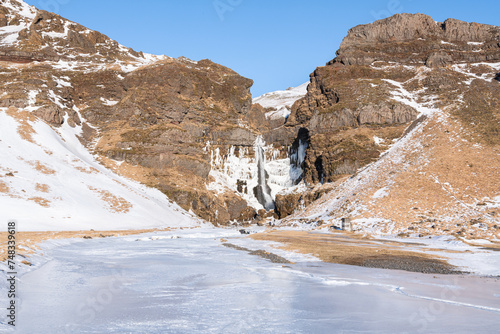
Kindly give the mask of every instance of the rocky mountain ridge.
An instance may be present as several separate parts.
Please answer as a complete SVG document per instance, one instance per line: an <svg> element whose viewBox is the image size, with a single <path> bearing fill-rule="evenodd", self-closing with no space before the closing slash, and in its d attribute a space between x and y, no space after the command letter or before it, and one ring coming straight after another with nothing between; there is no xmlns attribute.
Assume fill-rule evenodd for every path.
<svg viewBox="0 0 500 334"><path fill-rule="evenodd" d="M399 14L390 18L351 29L333 60L313 73L306 97L294 104L287 126L303 126L308 132L308 146L304 163L304 179L312 184L326 180L333 183L318 187L306 194L295 193L279 198L279 203L286 203L287 214L302 206L301 201L311 205L287 219L290 225L304 220L317 224L339 224L340 218L352 218L358 230L404 235L453 234L460 236L493 238L497 234L498 222L499 174L498 135L500 131L498 100L499 84L497 79L500 68L500 27L450 20L439 24L426 15ZM331 193L311 204L318 196L326 192ZM376 147L385 151L382 156Z"/></svg>
<svg viewBox="0 0 500 334"><path fill-rule="evenodd" d="M86 28L77 23L65 19L56 14L34 8L28 5L24 1L10 0L4 0L0 7L0 43L1 47L0 60L20 62L66 60L110 63L118 61L136 61L144 58L144 54L125 47L98 32Z"/></svg>
<svg viewBox="0 0 500 334"><path fill-rule="evenodd" d="M464 131L456 130L453 134L487 150L496 150L498 125L490 120L498 116L496 104L498 68L495 62L500 56L498 27L449 20L441 24L424 15L399 14L393 17L351 29L342 44L335 59L314 71L309 84L298 88L266 95L253 101L250 92L252 81L225 67L206 60L196 61L149 55L129 49L101 34L47 12L37 10L18 0L5 0L0 7L0 74L2 78L0 106L5 114L16 119L20 136L29 142L33 126L40 119L49 124L56 133L62 128L69 128L103 165L115 172L161 191L185 210L216 224L259 222L267 217L281 218L292 224L298 221L333 224L343 217L398 224L402 230L422 217L440 222L452 216L464 221L478 220L477 210L455 209L465 201L446 204L454 214L444 213L431 201L408 207L416 200L406 193L408 203L399 210L374 212L360 194L368 195L375 185L348 187L349 180L358 179L362 171L369 171L401 143L437 127L445 116L463 124ZM396 180L409 166L396 164L395 170L387 167L375 177L381 190L384 180L398 186ZM482 198L498 197L497 187L485 183L496 174L472 169L483 176L477 186L483 189ZM413 164L421 167L422 161L434 166L437 159L418 157ZM484 156L471 150L467 161L483 160ZM40 193L41 203L52 203L58 200ZM440 169L434 176L446 184L446 173ZM450 230L448 223L433 228L443 234ZM497 155L492 153L490 164L497 167ZM376 197L378 202L392 199L389 195ZM331 208L335 208L335 214L317 213ZM428 147L445 148L444 143L434 143ZM325 209L325 198L335 198ZM12 183L4 183L8 189L15 189ZM436 153L430 149L421 151L431 155ZM466 191L459 196L473 196ZM478 204L473 200L468 207Z"/></svg>

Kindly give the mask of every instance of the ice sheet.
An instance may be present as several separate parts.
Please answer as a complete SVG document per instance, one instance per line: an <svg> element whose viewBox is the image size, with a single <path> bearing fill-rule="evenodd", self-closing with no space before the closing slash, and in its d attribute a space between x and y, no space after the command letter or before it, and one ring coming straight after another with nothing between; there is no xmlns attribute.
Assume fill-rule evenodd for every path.
<svg viewBox="0 0 500 334"><path fill-rule="evenodd" d="M499 279L468 276L440 276L311 262L301 262L290 265L275 264L247 253L222 246L220 237L237 237L236 230L198 229L144 235L79 241L54 241L44 245L44 259L34 258L38 268L21 276L18 285L20 307L18 315L18 333L25 333L301 333L364 332L377 333L398 332L453 333L496 332L500 315ZM0 305L5 305L6 294L2 285ZM8 332L7 326L0 326L0 332Z"/></svg>

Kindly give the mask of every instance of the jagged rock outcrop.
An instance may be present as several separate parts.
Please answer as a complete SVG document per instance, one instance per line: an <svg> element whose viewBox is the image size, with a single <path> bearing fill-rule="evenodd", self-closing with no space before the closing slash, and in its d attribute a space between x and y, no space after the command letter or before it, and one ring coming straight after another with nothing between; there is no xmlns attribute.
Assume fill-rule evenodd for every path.
<svg viewBox="0 0 500 334"><path fill-rule="evenodd" d="M453 63L453 57L449 54L445 52L437 52L433 53L427 58L425 63L428 67L433 68L444 67L448 65Z"/></svg>
<svg viewBox="0 0 500 334"><path fill-rule="evenodd" d="M65 114L61 108L57 106L53 105L49 105L49 106L42 107L35 111L35 114L43 120L50 124L54 126L59 126L63 123ZM74 123L73 118L69 118L73 121Z"/></svg>
<svg viewBox="0 0 500 334"><path fill-rule="evenodd" d="M294 105L286 126L293 128L306 128L309 132L309 139L303 171L303 177L306 182L312 184L319 182L332 182L348 174L353 174L360 168L371 162L375 161L390 141L401 136L405 128L418 117L418 112L412 107L392 98L391 91L395 88L391 82L404 80L410 77L410 71L403 68L393 71L381 71L365 65L342 65L338 63L318 68L311 76L311 82L306 97L298 101ZM381 138L386 144L378 145L373 138Z"/></svg>
<svg viewBox="0 0 500 334"><path fill-rule="evenodd" d="M309 122L309 129L315 133L321 133L330 132L333 130L348 127L356 127L364 125L384 125L405 124L416 119L418 112L409 106L397 104L388 104L382 102L378 104L368 104L360 107L354 111L346 108L337 113L322 113L316 112L311 118Z"/></svg>
<svg viewBox="0 0 500 334"><path fill-rule="evenodd" d="M144 54L122 46L108 37L96 31L90 30L78 24L65 19L56 14L41 10L34 10L21 1L12 0L0 9L6 20L10 20L9 25L18 25L21 29L18 34L15 46L3 46L2 51L5 55L0 54L0 59L23 62L48 60L55 61L62 59L83 60L112 62L118 60L122 61L133 60L137 58L144 58Z"/></svg>
<svg viewBox="0 0 500 334"><path fill-rule="evenodd" d="M358 26L350 29L337 52L337 58L333 61L348 65L369 65L377 61L391 61L403 64L423 64L427 62L435 64L436 53L440 54L440 58L450 62L475 62L500 60L500 28L489 25L465 22L454 19L449 19L442 23L436 22L429 16L422 14L397 14L392 17L369 24Z"/></svg>

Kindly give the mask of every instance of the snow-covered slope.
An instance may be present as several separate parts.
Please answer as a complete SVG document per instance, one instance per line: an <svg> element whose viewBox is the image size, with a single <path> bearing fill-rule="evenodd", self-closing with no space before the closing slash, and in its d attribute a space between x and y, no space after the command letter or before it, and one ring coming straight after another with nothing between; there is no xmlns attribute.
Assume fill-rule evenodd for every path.
<svg viewBox="0 0 500 334"><path fill-rule="evenodd" d="M28 111L15 111L14 109L0 108L0 154L3 158L0 162L0 220L16 219L20 230L73 230L92 229L101 230L124 229L134 229L173 226L188 226L196 224L196 219L169 201L163 193L117 175L100 164L79 141L77 137L81 131L81 127L71 128L66 122L58 130L37 119Z"/></svg>
<svg viewBox="0 0 500 334"><path fill-rule="evenodd" d="M0 220L5 222L10 219L18 220L18 229L36 231L59 230L99 230L138 229L173 226L190 226L198 224L198 219L174 204L161 192L119 175L103 165L99 159L104 159L90 153L94 147L87 139L83 145L84 129L100 134L83 116L81 110L89 107L90 101L79 101L80 110L69 96L78 75L97 74L113 70L118 82L126 74L155 62L169 60L164 56L155 56L136 52L123 46L103 35L54 14L38 10L21 0L5 0L0 3L0 40L2 83L0 87L0 153L3 157L0 161ZM114 165L127 168L131 171L128 176L133 177L134 167L113 161L106 161L107 166ZM114 106L118 101L101 98L100 102L105 106ZM92 108L97 109L98 105L94 104Z"/></svg>
<svg viewBox="0 0 500 334"><path fill-rule="evenodd" d="M289 116L291 112L291 108L295 102L306 95L309 82L308 82L294 88L289 88L283 91L278 91L267 93L253 99L253 103L258 104L265 108L274 108L275 110L267 113L266 117L270 119L276 119Z"/></svg>

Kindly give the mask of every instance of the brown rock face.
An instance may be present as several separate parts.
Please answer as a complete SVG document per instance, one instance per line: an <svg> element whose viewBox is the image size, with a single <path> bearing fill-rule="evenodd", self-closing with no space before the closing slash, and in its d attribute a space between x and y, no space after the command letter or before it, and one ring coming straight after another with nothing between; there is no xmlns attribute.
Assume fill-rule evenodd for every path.
<svg viewBox="0 0 500 334"><path fill-rule="evenodd" d="M305 98L296 102L286 126L308 129L309 137L303 169L305 182L312 184L319 182L332 182L348 174L353 174L360 168L376 160L389 142L402 135L406 126L417 118L418 112L411 107L391 99L391 91L395 87L389 82L408 78L410 74L402 68L396 71L388 72L380 71L364 65L353 65L347 66L335 64L319 68L312 74L308 92ZM386 144L376 145L374 137L382 138Z"/></svg>
<svg viewBox="0 0 500 334"><path fill-rule="evenodd" d="M276 203L277 213L280 219L282 219L294 214L296 210L301 208L305 208L315 201L319 199L333 189L327 185L319 187L313 188L301 193L294 193L283 195L278 194L276 197Z"/></svg>
<svg viewBox="0 0 500 334"><path fill-rule="evenodd" d="M369 24L357 26L351 29L337 52L338 57L333 61L348 65L369 65L376 61L391 61L406 64L424 63L429 62L431 66L440 65L453 62L474 62L500 60L500 28L495 26L465 22L454 19L449 19L442 23L435 22L431 17L423 14L397 14L392 17Z"/></svg>
<svg viewBox="0 0 500 334"><path fill-rule="evenodd" d="M404 124L415 120L418 114L416 110L406 105L391 105L383 104L377 105L369 104L362 107L358 110L357 120L359 125L371 124L376 125Z"/></svg>
<svg viewBox="0 0 500 334"><path fill-rule="evenodd" d="M428 57L426 61L426 65L431 68L444 67L454 62L452 56L444 52L435 52Z"/></svg>
<svg viewBox="0 0 500 334"><path fill-rule="evenodd" d="M400 137L404 132L404 128L417 119L418 111L399 101L402 91L399 85L415 76L411 66L426 66L436 70L436 75L429 75L418 87L427 89L429 94L445 90L454 91L459 83L456 76L439 70L456 63L500 60L500 28L492 26L449 19L439 24L427 15L398 14L390 18L351 28L337 52L337 57L325 66L317 68L312 75L306 97L296 102L286 126L294 129L305 128L310 133L303 169L306 182L331 182L346 174L352 174L365 165L376 160L381 152L391 141ZM375 143L373 138L378 138L383 144Z"/></svg>
<svg viewBox="0 0 500 334"><path fill-rule="evenodd" d="M294 194L283 195L279 194L276 196L275 203L278 214L280 218L284 218L293 214L299 205L300 204L301 194L294 193Z"/></svg>
<svg viewBox="0 0 500 334"><path fill-rule="evenodd" d="M140 165L150 171L151 175L148 179L184 208L193 211L203 218L221 224L240 219L248 204L233 193L217 197L205 188L211 168L209 155L204 150L207 140L223 148L233 145L251 146L256 137L255 130L235 126L241 119L245 120L250 113L251 101L250 88L253 82L226 68L206 60L195 63L183 59L163 61L127 74L119 85L115 84L116 79L111 76L101 74L94 79L85 74L74 81L75 90L80 96L79 104L87 103L94 96L93 107L82 110L83 116L99 126L105 134L96 147L99 153L115 160L123 160L134 165ZM113 106L106 106L99 102L99 98L89 81L97 81L108 90L108 99L118 102Z"/></svg>
<svg viewBox="0 0 500 334"><path fill-rule="evenodd" d="M59 107L54 105L50 105L46 107L42 107L35 112L36 115L46 122L50 124L55 126L59 126L63 123L65 114L63 110Z"/></svg>

